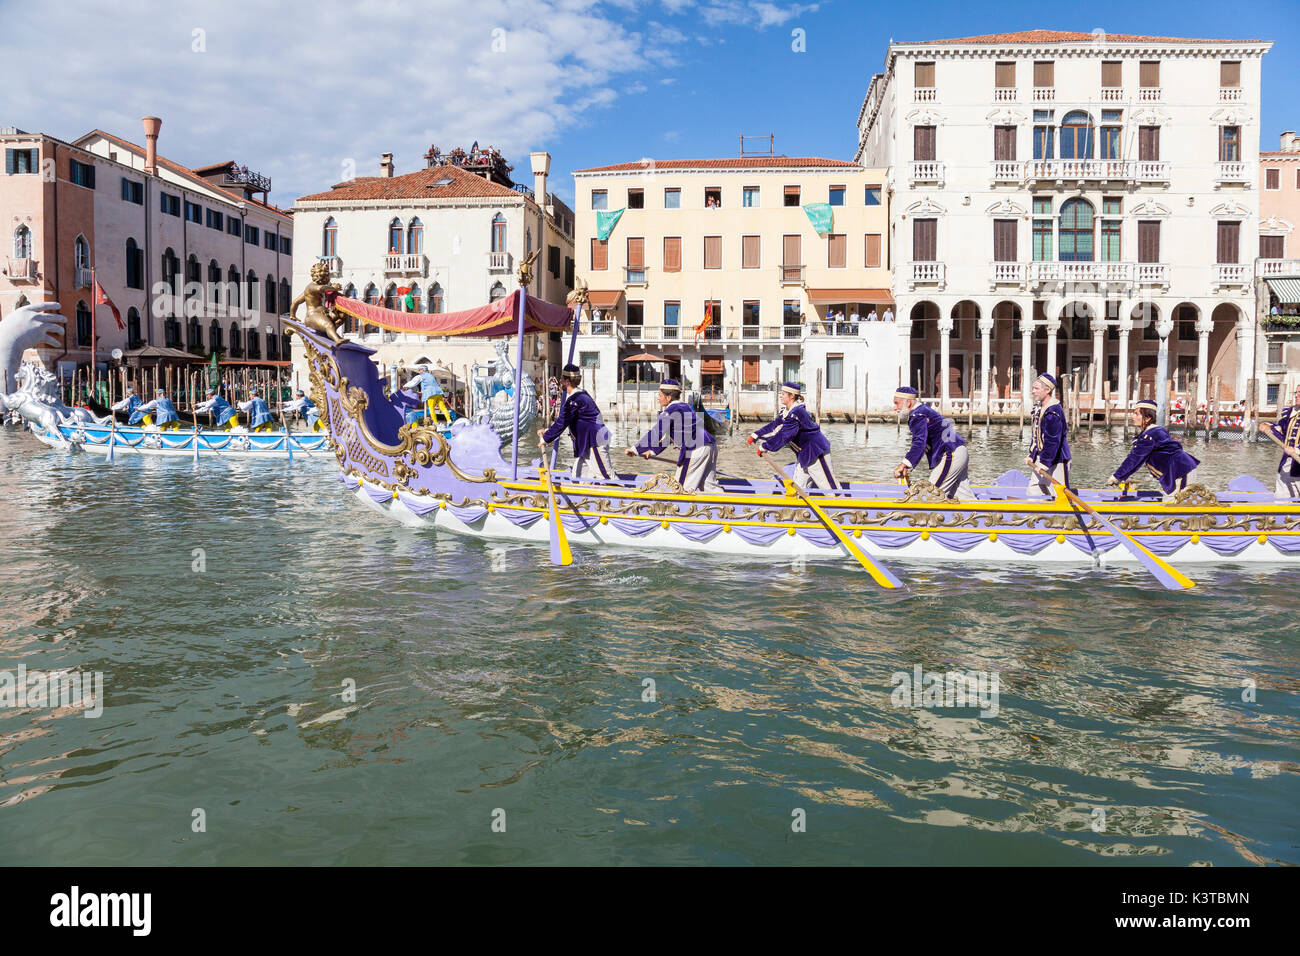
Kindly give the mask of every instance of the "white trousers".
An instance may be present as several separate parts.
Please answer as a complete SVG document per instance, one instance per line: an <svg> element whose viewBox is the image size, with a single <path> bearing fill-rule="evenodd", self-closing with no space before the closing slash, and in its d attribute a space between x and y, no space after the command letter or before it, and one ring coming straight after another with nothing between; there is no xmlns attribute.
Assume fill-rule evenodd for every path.
<svg viewBox="0 0 1300 956"><path fill-rule="evenodd" d="M1279 498L1293 498L1300 497L1300 476L1293 476L1289 474L1289 469L1285 466L1280 466L1275 486L1275 495Z"/></svg>
<svg viewBox="0 0 1300 956"><path fill-rule="evenodd" d="M1048 479L1039 476L1036 471L1027 489L1031 494L1036 491L1046 497L1055 497L1055 487ZM1068 486L1067 463L1062 460L1050 470L1050 474L1058 481Z"/></svg>
<svg viewBox="0 0 1300 956"><path fill-rule="evenodd" d="M807 489L810 484L815 488L835 491L839 488L838 482L834 476L829 454L820 457L814 461L812 470L805 469L802 465L797 465L793 477L794 484L802 489Z"/></svg>
<svg viewBox="0 0 1300 956"><path fill-rule="evenodd" d="M968 476L969 455L966 445L961 445L956 448L949 458L941 460L930 472L929 481L948 497L959 502L973 502L977 500L967 480Z"/></svg>
<svg viewBox="0 0 1300 956"><path fill-rule="evenodd" d="M723 489L716 479L717 444L709 444L697 448L692 452L684 468L684 474L679 470L679 480L686 491L693 492L702 490L712 493L723 493Z"/></svg>
<svg viewBox="0 0 1300 956"><path fill-rule="evenodd" d="M613 477L607 464L608 458L608 448L602 456L598 448L594 447L581 459L577 460L573 463L572 470L575 478L583 477L585 471L590 477L601 478Z"/></svg>

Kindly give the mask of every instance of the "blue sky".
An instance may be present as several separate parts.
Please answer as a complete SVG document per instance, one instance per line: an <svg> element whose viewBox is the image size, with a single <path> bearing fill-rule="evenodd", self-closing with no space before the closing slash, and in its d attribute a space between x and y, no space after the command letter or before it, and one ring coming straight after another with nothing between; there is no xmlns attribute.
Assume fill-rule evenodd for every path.
<svg viewBox="0 0 1300 956"><path fill-rule="evenodd" d="M790 3L773 0L432 0L416 2L317 0L311 3L194 2L66 0L50 4L62 31L57 60L48 57L48 15L32 16L29 4L0 0L0 50L8 66L0 123L70 139L96 126L139 142L141 115L162 116L161 152L191 167L233 158L274 178L273 200L284 205L347 177L376 174L380 152L394 151L399 174L420 168L427 145L499 145L515 165L517 179L530 184L527 153L536 148L552 152L552 189L571 203L573 169L622 161L738 155L738 134L775 135L777 153L852 158L856 118L870 75L882 69L888 43L1038 28L1273 41L1263 69L1262 147L1276 150L1280 132L1300 126L1300 73L1297 62L1300 7L1294 0L1245 0L1230 7L1234 18L1219 28L1224 5L1197 0L1091 3L1085 9L1044 10L1044 3L1009 0L990 5L944 0L893 7L849 0ZM795 29L804 31L806 53L791 50Z"/></svg>

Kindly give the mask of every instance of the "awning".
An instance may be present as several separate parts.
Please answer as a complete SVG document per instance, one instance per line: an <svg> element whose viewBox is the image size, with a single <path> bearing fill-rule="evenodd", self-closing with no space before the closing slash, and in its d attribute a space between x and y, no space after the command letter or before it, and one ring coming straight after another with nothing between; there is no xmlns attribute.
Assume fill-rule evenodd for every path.
<svg viewBox="0 0 1300 956"><path fill-rule="evenodd" d="M416 333L433 336L472 336L501 337L515 334L518 325L515 310L522 292L518 290L493 303L473 309L449 313L407 313L376 306L335 293L326 295L327 303L366 324L375 325L391 331ZM566 331L571 325L570 309L527 295L525 302L524 332Z"/></svg>
<svg viewBox="0 0 1300 956"><path fill-rule="evenodd" d="M622 290L604 291L590 290L588 294L588 300L591 308L606 311L616 308L624 294Z"/></svg>
<svg viewBox="0 0 1300 956"><path fill-rule="evenodd" d="M1300 279L1294 278L1275 278L1265 280L1271 293L1275 296L1281 304L1300 304Z"/></svg>
<svg viewBox="0 0 1300 956"><path fill-rule="evenodd" d="M846 288L814 289L808 288L807 292L810 304L837 304L854 302L863 303L893 304L893 299L888 289L860 289Z"/></svg>
<svg viewBox="0 0 1300 956"><path fill-rule="evenodd" d="M721 357L702 357L701 362L700 371L702 375L720 375L724 373L723 366L723 361Z"/></svg>

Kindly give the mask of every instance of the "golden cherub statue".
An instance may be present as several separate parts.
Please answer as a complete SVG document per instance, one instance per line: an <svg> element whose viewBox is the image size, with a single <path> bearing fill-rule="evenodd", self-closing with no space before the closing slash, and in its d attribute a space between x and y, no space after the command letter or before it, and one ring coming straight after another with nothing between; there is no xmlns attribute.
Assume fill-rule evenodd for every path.
<svg viewBox="0 0 1300 956"><path fill-rule="evenodd" d="M311 267L310 273L312 281L292 303L289 310L289 317L296 320L296 311L299 305L305 303L307 307L303 323L306 327L325 335L337 344L344 342L344 338L337 330L338 313L330 306L326 306L324 302L325 292L340 292L340 286L328 283L330 271L328 263L318 262Z"/></svg>
<svg viewBox="0 0 1300 956"><path fill-rule="evenodd" d="M524 259L519 266L517 272L518 283L520 288L525 288L530 285L533 277L532 266L540 254L540 246Z"/></svg>

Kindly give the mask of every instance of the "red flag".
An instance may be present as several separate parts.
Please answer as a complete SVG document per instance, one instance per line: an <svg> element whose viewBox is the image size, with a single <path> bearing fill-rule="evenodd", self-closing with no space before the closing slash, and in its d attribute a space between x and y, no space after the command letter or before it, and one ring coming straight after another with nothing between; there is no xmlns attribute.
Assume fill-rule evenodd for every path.
<svg viewBox="0 0 1300 956"><path fill-rule="evenodd" d="M694 342L697 346L700 337L708 326L712 324L713 317L712 314L712 300L708 300L706 304L704 319L695 329L695 338Z"/></svg>
<svg viewBox="0 0 1300 956"><path fill-rule="evenodd" d="M125 330L125 326L123 322L118 309L96 279L95 282L95 305L107 305L111 310L114 316L119 331Z"/></svg>

